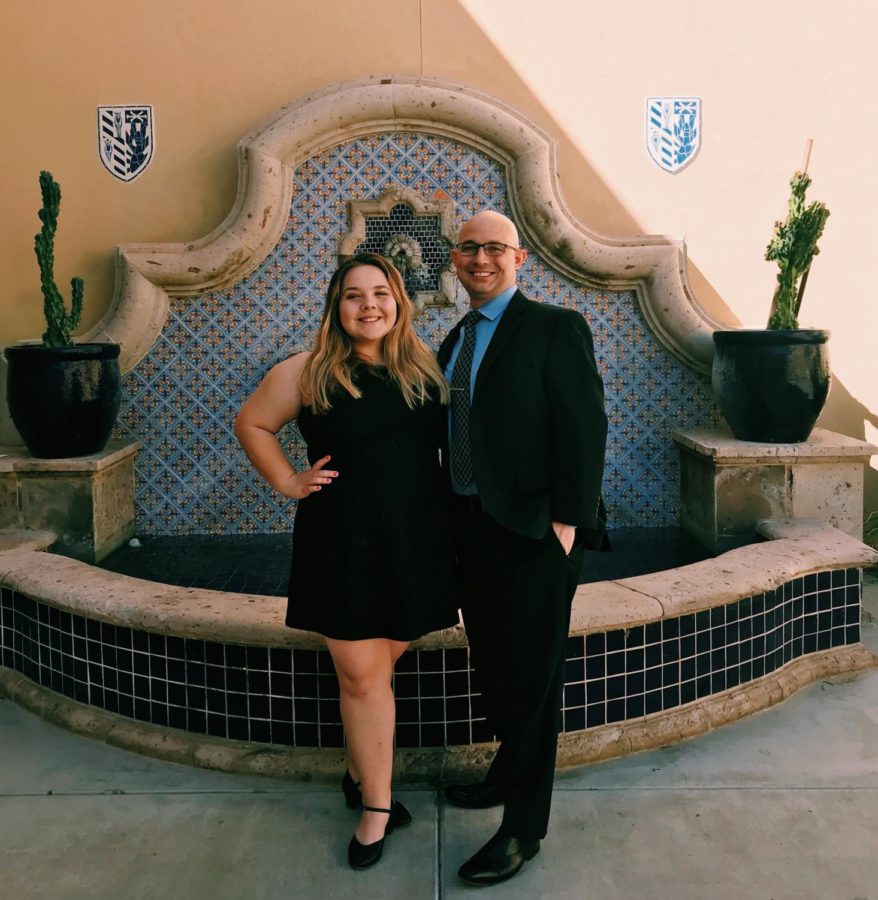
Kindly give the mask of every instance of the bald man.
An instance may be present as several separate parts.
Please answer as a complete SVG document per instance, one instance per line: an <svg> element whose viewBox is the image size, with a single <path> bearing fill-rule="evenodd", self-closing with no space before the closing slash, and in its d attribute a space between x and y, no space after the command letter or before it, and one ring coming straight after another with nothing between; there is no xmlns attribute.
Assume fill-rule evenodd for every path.
<svg viewBox="0 0 878 900"><path fill-rule="evenodd" d="M450 333L439 349L439 361L452 388L447 461L455 514L462 609L474 666L489 724L501 743L483 782L448 786L445 793L449 803L468 808L504 807L499 831L458 872L465 883L488 886L514 876L537 852L548 827L571 605L585 547L597 547L604 531L600 494L606 437L603 386L596 367L591 333L581 313L527 300L516 286L516 276L526 257L513 222L494 211L482 211L464 224L451 256L457 275L470 298L470 312Z"/></svg>

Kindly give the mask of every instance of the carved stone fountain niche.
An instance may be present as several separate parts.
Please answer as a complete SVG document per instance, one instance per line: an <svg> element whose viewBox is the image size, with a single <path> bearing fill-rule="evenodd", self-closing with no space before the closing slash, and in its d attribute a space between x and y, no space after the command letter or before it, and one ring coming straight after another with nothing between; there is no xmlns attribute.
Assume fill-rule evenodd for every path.
<svg viewBox="0 0 878 900"><path fill-rule="evenodd" d="M376 200L349 200L351 230L340 239L339 258L346 258L357 252L379 253L391 259L403 275L407 291L420 312L426 307L454 307L456 287L451 265L450 250L456 235L454 200L441 187L426 199L411 189L396 186L387 190Z"/></svg>
<svg viewBox="0 0 878 900"><path fill-rule="evenodd" d="M314 340L328 279L340 257L366 248L401 258L423 338L436 347L464 310L466 301L449 272L449 248L462 221L481 208L498 209L514 218L530 255L519 282L531 298L577 310L589 320L606 389L610 428L605 493L613 526L661 527L683 522L713 550L731 533L710 494L729 496L691 458L722 435L708 380L716 322L699 307L687 285L684 242L664 236L599 238L573 217L558 190L553 141L519 113L464 86L398 77L344 85L303 100L241 140L239 196L225 223L194 243L118 247L116 298L88 339L119 341L126 393L117 438L141 444L136 466L136 514L138 535L289 533L294 510L253 475L231 432L235 412L269 367ZM63 557L24 548L0 553L1 686L18 701L135 749L231 769L292 774L328 770L339 764L342 739L335 678L319 637L283 628L283 599L177 588L107 573ZM735 544L770 538L682 568L579 586L573 610L559 760L567 765L666 743L766 706L818 676L872 664L859 640L860 566L874 559L830 504L767 503L758 483L750 492L757 502L733 523ZM488 740L461 628L424 637L401 659L397 673L399 771L415 778L468 767ZM805 513L841 525L756 523L757 517ZM294 427L282 436L289 454L301 461L304 449ZM871 449L863 445L844 462L850 475ZM685 453L682 502L674 431ZM812 478L807 491L820 494L820 482ZM848 488L854 505L861 481Z"/></svg>

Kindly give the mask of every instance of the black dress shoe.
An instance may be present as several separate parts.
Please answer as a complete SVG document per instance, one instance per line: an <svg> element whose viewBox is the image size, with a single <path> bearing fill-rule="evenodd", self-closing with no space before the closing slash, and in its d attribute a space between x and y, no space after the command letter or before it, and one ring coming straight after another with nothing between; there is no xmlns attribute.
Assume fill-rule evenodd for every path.
<svg viewBox="0 0 878 900"><path fill-rule="evenodd" d="M361 844L356 836L352 836L348 846L348 859L350 867L357 870L369 868L378 862L382 856L384 843L387 835L392 832L393 826L389 820L393 809L364 806L364 811L380 812L388 815L388 822L383 836L378 841L368 844Z"/></svg>
<svg viewBox="0 0 878 900"><path fill-rule="evenodd" d="M504 804L506 797L506 792L504 788L484 782L447 786L444 791L446 799L455 806L471 809L482 809Z"/></svg>
<svg viewBox="0 0 878 900"><path fill-rule="evenodd" d="M458 875L465 883L475 886L489 886L506 880L517 874L526 862L532 858L539 852L541 842L537 839L526 840L504 835L497 834L458 870Z"/></svg>
<svg viewBox="0 0 878 900"><path fill-rule="evenodd" d="M355 834L351 839L348 846L348 859L350 867L357 870L369 868L378 862L382 857L385 838L396 828L407 826L412 822L412 816L401 802L392 800L390 808L379 808L368 806L362 806L363 810L388 814L388 821L383 837L375 842L365 845L359 842Z"/></svg>

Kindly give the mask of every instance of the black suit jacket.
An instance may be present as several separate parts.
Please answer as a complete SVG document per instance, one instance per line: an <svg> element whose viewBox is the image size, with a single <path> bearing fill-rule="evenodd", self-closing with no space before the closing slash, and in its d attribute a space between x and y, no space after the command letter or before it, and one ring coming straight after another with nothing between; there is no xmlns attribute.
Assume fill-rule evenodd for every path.
<svg viewBox="0 0 878 900"><path fill-rule="evenodd" d="M503 315L478 370L471 410L470 423L473 470L481 501L487 513L507 529L537 539L546 535L552 520L577 526L577 541L596 550L603 542L604 517L601 490L607 429L602 382L596 366L591 333L583 316L574 311L530 301L518 290ZM459 322L439 347L438 360L444 370L461 327Z"/></svg>

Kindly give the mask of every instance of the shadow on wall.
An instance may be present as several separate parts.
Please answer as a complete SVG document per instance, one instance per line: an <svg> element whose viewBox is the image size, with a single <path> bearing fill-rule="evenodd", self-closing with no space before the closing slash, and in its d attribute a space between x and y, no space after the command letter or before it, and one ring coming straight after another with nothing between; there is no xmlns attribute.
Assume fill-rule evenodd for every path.
<svg viewBox="0 0 878 900"><path fill-rule="evenodd" d="M842 382L833 375L830 393L827 404L818 421L818 426L863 440L869 440L865 432L865 422L878 429L878 416L851 395ZM866 464L864 482L864 512L878 511L878 470Z"/></svg>
<svg viewBox="0 0 878 900"><path fill-rule="evenodd" d="M443 76L463 81L480 90L497 93L496 85L503 84L502 97L508 102L516 105L558 141L558 165L564 196L576 215L590 229L608 235L619 236L643 233L643 227L602 180L559 123L533 93L483 30L458 3L441 3L441 20L429 18L428 10L440 14L440 3L425 4L424 33L424 58L432 64L423 74ZM864 421L878 427L878 417L853 397L837 376L833 375L831 394L817 425L865 441ZM695 296L703 309L720 321L738 323L738 319L690 257L688 261L689 282ZM431 38L438 46L446 35L453 35L467 46L478 47L477 53L442 57L441 46L434 47L435 55L430 54ZM865 471L864 509L878 511L878 471L868 466Z"/></svg>
<svg viewBox="0 0 878 900"><path fill-rule="evenodd" d="M444 0L423 3L423 68L421 74L428 77L446 77L497 97L517 108L543 128L557 143L557 169L560 175L562 194L573 212L589 230L614 237L644 234L644 228L603 180L557 120L530 89L527 83L494 44L491 38L458 2L448 3ZM695 263L688 258L688 277L691 288L701 307L716 320L734 325L740 321ZM448 53L448 43L474 49L466 54Z"/></svg>

